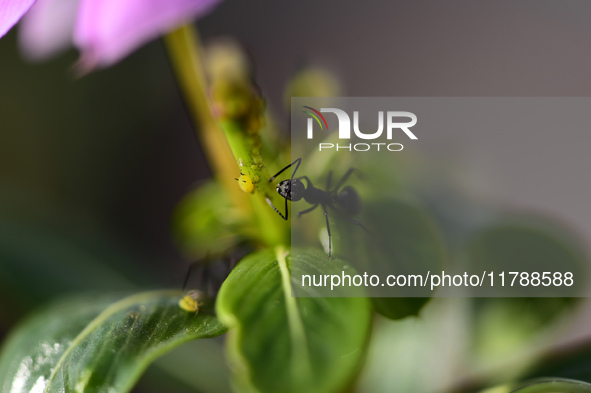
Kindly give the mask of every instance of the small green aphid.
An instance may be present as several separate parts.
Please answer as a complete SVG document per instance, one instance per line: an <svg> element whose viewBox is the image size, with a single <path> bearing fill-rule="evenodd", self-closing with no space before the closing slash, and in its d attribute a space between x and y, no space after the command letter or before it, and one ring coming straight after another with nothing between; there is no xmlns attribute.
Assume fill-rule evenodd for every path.
<svg viewBox="0 0 591 393"><path fill-rule="evenodd" d="M190 290L184 297L179 300L178 304L180 308L188 312L193 312L198 313L200 308L204 303L200 300L203 296L202 292L197 290Z"/></svg>

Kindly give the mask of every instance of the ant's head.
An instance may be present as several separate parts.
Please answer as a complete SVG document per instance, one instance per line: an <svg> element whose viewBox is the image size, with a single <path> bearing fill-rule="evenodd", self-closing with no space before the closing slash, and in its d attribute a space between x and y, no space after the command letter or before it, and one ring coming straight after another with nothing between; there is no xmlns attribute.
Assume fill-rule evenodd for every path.
<svg viewBox="0 0 591 393"><path fill-rule="evenodd" d="M291 180L285 180L280 182L277 186L276 190L282 197L291 201L298 201L302 199L306 190L304 185L301 181L297 179Z"/></svg>

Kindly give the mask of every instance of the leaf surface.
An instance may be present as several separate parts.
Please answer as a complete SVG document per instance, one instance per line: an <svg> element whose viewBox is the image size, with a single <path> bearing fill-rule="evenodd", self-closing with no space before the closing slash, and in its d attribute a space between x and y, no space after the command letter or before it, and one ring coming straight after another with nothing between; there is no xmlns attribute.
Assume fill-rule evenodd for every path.
<svg viewBox="0 0 591 393"><path fill-rule="evenodd" d="M122 298L116 295L81 296L62 301L32 315L15 330L4 345L0 359L0 391L13 393L38 392L126 392L131 389L141 374L153 360L182 343L193 339L218 336L227 330L212 314L211 307L206 304L198 314L186 312L178 307L178 301L184 294L178 291L155 291L136 294Z"/></svg>
<svg viewBox="0 0 591 393"><path fill-rule="evenodd" d="M233 328L229 336L229 352L235 371L237 385L244 391L265 392L307 392L311 393L334 392L344 388L356 374L363 356L370 328L371 306L365 297L313 297L317 293L315 287L298 288L298 294L311 297L292 297L291 284L303 274L339 274L347 265L334 257L331 261L321 251L299 250L296 255L304 260L293 261L291 256L279 249L275 252L263 251L251 255L240 262L223 285L216 304L217 312L222 322ZM363 292L359 290L355 294L363 296Z"/></svg>

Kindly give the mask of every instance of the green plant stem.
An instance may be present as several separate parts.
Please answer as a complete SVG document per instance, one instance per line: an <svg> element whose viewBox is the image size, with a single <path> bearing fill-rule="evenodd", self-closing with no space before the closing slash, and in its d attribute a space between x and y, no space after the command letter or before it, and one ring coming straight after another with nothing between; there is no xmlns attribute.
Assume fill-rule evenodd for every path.
<svg viewBox="0 0 591 393"><path fill-rule="evenodd" d="M206 91L205 74L201 60L201 54L199 42L196 30L192 25L184 25L163 37L179 84L197 128L197 133L206 156L212 168L215 177L222 185L235 204L249 213L252 209L246 197L239 192L235 179L239 170L223 131L211 110L211 106Z"/></svg>
<svg viewBox="0 0 591 393"><path fill-rule="evenodd" d="M265 201L265 194L261 192L249 195L241 191L235 179L241 174L237 164L237 159L230 148L224 132L211 110L211 106L206 91L205 74L200 58L201 50L196 30L190 25L185 25L168 34L164 38L172 64L177 76L178 82L189 107L198 131L198 136L216 178L222 185L236 206L242 210L246 216L256 221L259 239L268 246L289 243L289 225L281 220ZM266 183L266 178L261 180Z"/></svg>

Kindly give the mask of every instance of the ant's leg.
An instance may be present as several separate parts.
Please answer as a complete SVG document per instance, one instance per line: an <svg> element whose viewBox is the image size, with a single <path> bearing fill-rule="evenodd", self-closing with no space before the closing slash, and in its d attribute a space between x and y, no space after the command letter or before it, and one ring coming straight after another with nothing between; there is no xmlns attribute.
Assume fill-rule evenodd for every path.
<svg viewBox="0 0 591 393"><path fill-rule="evenodd" d="M331 187L332 177L333 172L331 169L328 174L326 183L326 187L325 189L326 191L330 191Z"/></svg>
<svg viewBox="0 0 591 393"><path fill-rule="evenodd" d="M196 262L194 262L190 264L186 274L183 283L182 288L183 292L186 288L187 284L193 268L195 266Z"/></svg>
<svg viewBox="0 0 591 393"><path fill-rule="evenodd" d="M372 232L362 224L360 222L350 218L339 210L332 206L331 206L333 210L334 211L340 216L350 223L354 225L358 226L365 230L367 232L371 234Z"/></svg>
<svg viewBox="0 0 591 393"><path fill-rule="evenodd" d="M312 211L318 207L318 204L315 205L310 208L303 211L298 212L298 217L299 217Z"/></svg>
<svg viewBox="0 0 591 393"><path fill-rule="evenodd" d="M299 167L301 162L301 158L298 158L293 162L282 169L272 177L271 178L268 182L272 182L275 178L295 164L296 164L296 166L291 177L292 180Z"/></svg>
<svg viewBox="0 0 591 393"><path fill-rule="evenodd" d="M288 218L288 200L289 199L285 198L285 219L287 222Z"/></svg>
<svg viewBox="0 0 591 393"><path fill-rule="evenodd" d="M326 220L327 229L328 235L329 248L328 257L331 258L332 250L332 239L329 221L328 214L328 213L325 206L324 205L322 206Z"/></svg>
<svg viewBox="0 0 591 393"><path fill-rule="evenodd" d="M288 207L287 203L288 199L286 197L285 200L285 215L280 212L273 204L271 200L270 200L268 196L265 197L265 198L267 202L283 219L287 221L288 219Z"/></svg>
<svg viewBox="0 0 591 393"><path fill-rule="evenodd" d="M339 181L335 187L331 190L327 189L328 192L338 191L340 188L347 180L354 171L356 169L352 168L349 168L345 174Z"/></svg>
<svg viewBox="0 0 591 393"><path fill-rule="evenodd" d="M190 264L184 279L182 290L186 289L189 279L194 268L196 267L198 268L199 284L200 286L204 282L203 278L207 273L205 267L205 265L209 259L209 255L207 255L203 258L199 259L195 261Z"/></svg>
<svg viewBox="0 0 591 393"><path fill-rule="evenodd" d="M313 188L313 185L310 179L306 176L302 176L298 178L297 179L297 180L304 179L306 180L308 184L307 184L306 188L308 188L312 186Z"/></svg>

